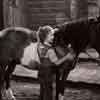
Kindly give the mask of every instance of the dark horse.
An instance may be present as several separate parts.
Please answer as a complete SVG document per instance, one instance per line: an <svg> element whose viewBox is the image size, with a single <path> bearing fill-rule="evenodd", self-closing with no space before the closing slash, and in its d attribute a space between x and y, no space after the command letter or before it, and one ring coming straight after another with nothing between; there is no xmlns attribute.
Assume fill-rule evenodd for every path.
<svg viewBox="0 0 100 100"><path fill-rule="evenodd" d="M100 25L99 23L99 19L93 18L84 18L82 19L81 19L74 21L67 22L62 25L59 25L58 28L58 32L57 30L55 34L55 38L56 44L59 44L62 40L67 46L70 43L72 47L76 53L79 53L84 50L87 46L88 45L89 45L94 48L99 52L100 52L100 50L98 44L100 40L99 39L99 34L100 28L99 30Z"/></svg>
<svg viewBox="0 0 100 100"><path fill-rule="evenodd" d="M97 50L97 51L100 55L100 43L99 45L100 41L100 18L98 17L96 18L85 18L74 21L67 22L61 25L58 25L57 27L58 29L55 34L55 43L54 43L55 45L63 43L62 46L63 47L65 45L71 44L72 50L73 48L75 55L76 53L76 58L75 56L73 63L68 67L67 65L66 67L66 71L64 71L62 80L65 81L68 76L69 72L74 68L75 68L75 65L77 62L78 57L79 53L85 50L87 46L89 46ZM69 68L70 66L70 68L71 69L67 70L67 67Z"/></svg>
<svg viewBox="0 0 100 100"><path fill-rule="evenodd" d="M24 52L24 48L28 46L29 45L31 44L29 43L36 42L37 38L36 36L36 32L26 28L20 27L10 27L5 29L1 31L0 32L0 100L2 100L2 92L4 89L4 88L8 89L10 86L10 77L15 68L16 64L19 64Z"/></svg>

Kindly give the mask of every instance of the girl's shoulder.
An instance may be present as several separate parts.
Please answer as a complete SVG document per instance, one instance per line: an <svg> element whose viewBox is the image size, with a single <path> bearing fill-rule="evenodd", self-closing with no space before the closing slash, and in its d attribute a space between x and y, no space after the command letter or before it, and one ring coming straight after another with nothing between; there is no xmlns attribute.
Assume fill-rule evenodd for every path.
<svg viewBox="0 0 100 100"><path fill-rule="evenodd" d="M51 48L51 47L43 45L44 44L38 44L38 49L37 47L40 57L46 57L46 56L49 50L50 52Z"/></svg>

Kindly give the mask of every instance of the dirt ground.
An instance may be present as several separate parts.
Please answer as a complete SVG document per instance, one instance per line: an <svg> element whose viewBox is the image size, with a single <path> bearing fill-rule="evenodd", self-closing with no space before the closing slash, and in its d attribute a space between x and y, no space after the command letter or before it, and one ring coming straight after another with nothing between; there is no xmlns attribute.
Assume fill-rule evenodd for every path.
<svg viewBox="0 0 100 100"><path fill-rule="evenodd" d="M35 84L27 82L18 82L12 81L11 85L12 83L12 88L15 96L17 100L39 100L39 84Z"/></svg>
<svg viewBox="0 0 100 100"><path fill-rule="evenodd" d="M100 68L97 64L93 63L80 63L82 64L78 64L76 68L70 73L69 78L68 76L69 81L66 81L66 87L64 96L65 100L100 100L100 73L99 75L100 71ZM39 90L40 88L38 83L33 81L33 82L28 81L30 80L24 81L21 80L19 81L12 80L11 85L12 88L15 96L17 99L18 100L39 100Z"/></svg>
<svg viewBox="0 0 100 100"><path fill-rule="evenodd" d="M96 85L91 86L91 84L87 84L90 86L86 86L88 85L83 83L82 84L78 83L73 83L72 81L72 84L71 82L72 86L70 85L68 85L68 87L66 87L65 94L65 99L63 100L100 100L100 88ZM12 81L12 87L14 94L17 99L18 100L39 100L39 84L35 84L27 82L18 82ZM70 81L69 83L70 84Z"/></svg>

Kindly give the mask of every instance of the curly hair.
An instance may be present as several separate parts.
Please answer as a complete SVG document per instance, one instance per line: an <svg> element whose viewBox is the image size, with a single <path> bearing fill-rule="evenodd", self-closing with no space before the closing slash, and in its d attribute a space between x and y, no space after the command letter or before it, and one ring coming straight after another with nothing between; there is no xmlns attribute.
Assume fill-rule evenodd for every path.
<svg viewBox="0 0 100 100"><path fill-rule="evenodd" d="M54 30L51 26L47 25L46 26L40 27L39 28L37 32L38 33L38 37L39 41L43 43L47 36L50 32L53 33L54 33Z"/></svg>

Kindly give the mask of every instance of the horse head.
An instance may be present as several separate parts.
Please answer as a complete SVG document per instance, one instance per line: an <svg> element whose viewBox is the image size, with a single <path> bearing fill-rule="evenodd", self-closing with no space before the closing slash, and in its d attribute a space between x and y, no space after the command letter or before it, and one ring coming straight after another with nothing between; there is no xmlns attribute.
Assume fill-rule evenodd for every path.
<svg viewBox="0 0 100 100"><path fill-rule="evenodd" d="M92 17L93 18L88 17L90 18L83 18L78 20L66 22L64 24L57 26L58 30L58 31L55 32L55 35L54 44L62 44L62 42L66 45L71 44L72 48L76 51L74 52L79 52L86 48L86 46L90 43L92 46L92 43L90 42L94 41L92 38L94 35L95 37L95 31L96 33L95 29L97 21L97 19Z"/></svg>

